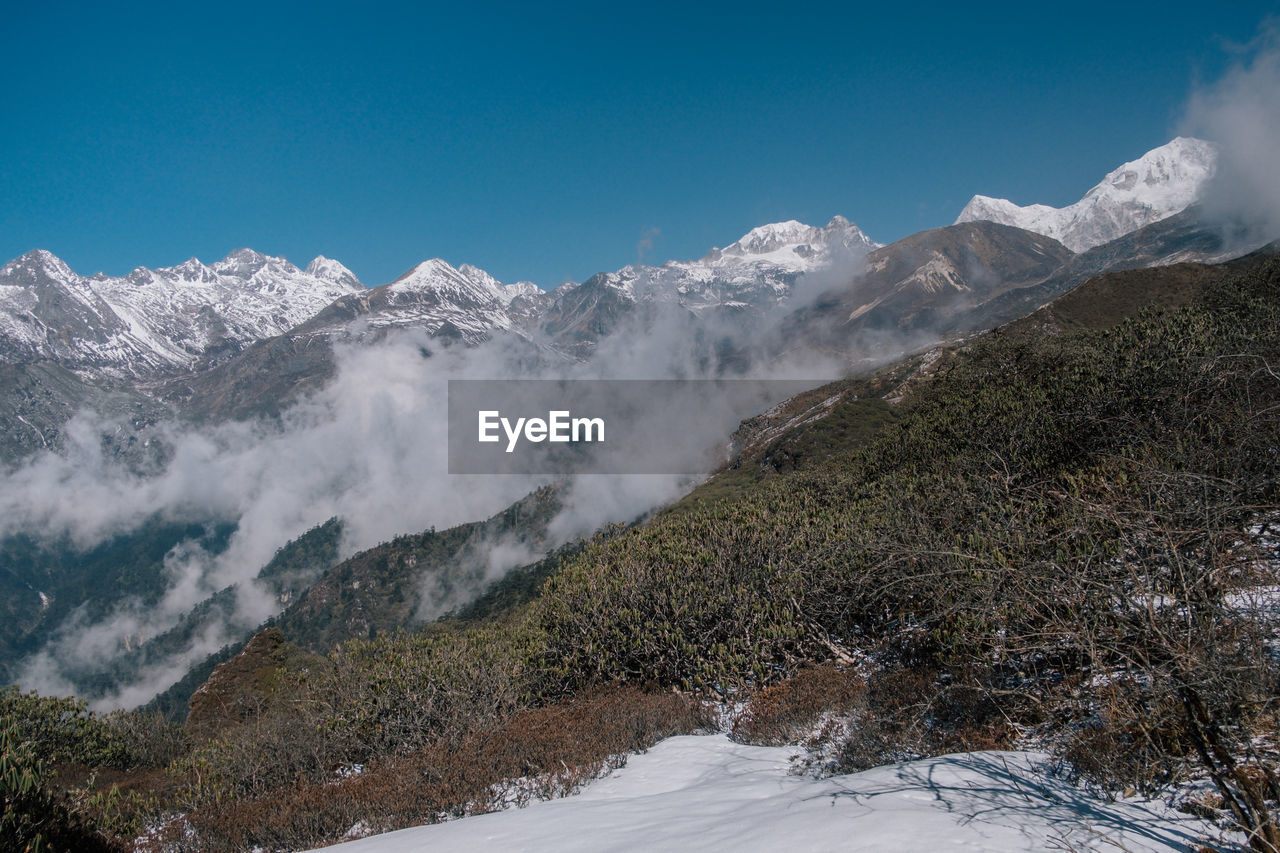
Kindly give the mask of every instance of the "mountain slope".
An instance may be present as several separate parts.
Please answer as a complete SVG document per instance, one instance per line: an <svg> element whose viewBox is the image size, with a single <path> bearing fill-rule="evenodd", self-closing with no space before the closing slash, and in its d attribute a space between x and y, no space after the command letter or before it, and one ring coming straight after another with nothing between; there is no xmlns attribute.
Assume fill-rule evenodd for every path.
<svg viewBox="0 0 1280 853"><path fill-rule="evenodd" d="M498 626L438 626L418 636L380 635L332 658L345 672L325 726L308 718L309 731L354 732L349 743L325 741L323 760L299 765L288 750L289 716L244 732L252 748L203 753L237 785L240 756L275 755L273 790L254 814L260 837L283 822L313 843L337 839L359 820L380 830L406 825L406 812L377 810L402 785L413 786L415 802L434 794L444 772L436 753L397 775L391 767L405 731L467 755L466 772L483 768L458 731L522 757L514 774L569 771L556 754L523 752L530 728L508 735L500 719L475 717L515 695L528 705L567 700L554 725L561 732L575 719L572 708L615 681L747 699L762 718L828 712L822 768L837 773L889 763L902 754L931 755L1004 747L1030 729L1061 747L1083 774L1135 772L1137 785L1157 787L1187 767L1184 746L1125 736L1152 721L1177 738L1179 705L1166 691L1180 688L1206 699L1234 747L1275 726L1258 715L1273 682L1258 659L1240 697L1207 692L1223 672L1211 665L1098 680L1126 662L1107 655L1106 641L1146 642L1141 616L1186 622L1180 603L1154 614L1144 588L1131 595L1125 581L1168 581L1163 560L1125 543L1164 547L1164 530L1178 530L1177 557L1211 552L1271 574L1245 545L1258 507L1275 506L1274 423L1278 388L1260 365L1274 363L1280 316L1274 301L1280 268L1264 262L1232 280L1215 282L1180 310L1154 311L1110 329L1021 336L999 331L967 343L900 405L900 415L870 439L837 445L794 470L765 477L725 500L658 517L572 555L541 588L540 598ZM830 672L852 692L844 709L803 675L807 666L834 661L858 665ZM1226 627L1203 659L1237 662L1235 615L1219 609L1204 625ZM335 784L333 767L369 761L361 781ZM230 822L215 810L199 826L212 836ZM1097 631L1075 619L1077 605L1106 623ZM1139 691L1133 717L1115 699L1128 690ZM1197 528L1208 500L1215 530ZM1227 535L1206 542L1221 523Z"/></svg>
<svg viewBox="0 0 1280 853"><path fill-rule="evenodd" d="M1104 273L1131 269L1154 268L1180 263L1221 263L1257 247L1253 244L1231 241L1216 224L1202 221L1198 204L1183 211L1076 255L1042 281L1001 294L952 322L949 332L972 332L993 327L1025 315L1092 278Z"/></svg>
<svg viewBox="0 0 1280 853"><path fill-rule="evenodd" d="M346 640L369 637L429 620L467 604L508 567L493 568L494 553L524 552L531 564L548 549L546 526L562 506L555 489L548 487L532 493L491 518L440 531L432 530L400 537L357 554L328 569L273 621L290 641L307 650L323 654Z"/></svg>
<svg viewBox="0 0 1280 853"><path fill-rule="evenodd" d="M1069 261L1073 254L1055 240L1025 230L986 222L974 222L921 232L870 254L865 275L840 301L841 322L851 329L891 328L902 329L936 328L956 314L1009 290L1041 281Z"/></svg>

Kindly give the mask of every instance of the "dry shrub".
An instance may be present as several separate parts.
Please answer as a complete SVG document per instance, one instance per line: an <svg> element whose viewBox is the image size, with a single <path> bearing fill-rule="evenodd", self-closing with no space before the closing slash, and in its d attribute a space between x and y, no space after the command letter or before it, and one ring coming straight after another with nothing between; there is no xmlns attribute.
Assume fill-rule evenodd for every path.
<svg viewBox="0 0 1280 853"><path fill-rule="evenodd" d="M958 677L956 673L911 669L878 672L869 679L865 708L850 727L829 769L838 772L851 772L903 760L948 753L1009 748L1017 736L1017 730L1006 715L1006 711L978 681Z"/></svg>
<svg viewBox="0 0 1280 853"><path fill-rule="evenodd" d="M634 688L607 687L563 703L522 711L494 728L471 731L458 742L434 744L409 755L390 758L369 766L363 773L325 783L303 783L256 798L210 804L187 815L196 837L189 840L169 839L180 848L184 843L201 850L296 849L342 840L357 824L366 832L382 832L525 802L531 798L563 794L618 762L610 757L648 748L662 738L708 728L712 722L706 708L676 693L647 693Z"/></svg>
<svg viewBox="0 0 1280 853"><path fill-rule="evenodd" d="M864 706L866 694L866 681L850 673L828 666L803 669L787 681L758 691L750 701L746 710L733 725L731 736L740 742L762 745L782 745L799 742L811 736L815 727L821 725L824 714L849 714Z"/></svg>
<svg viewBox="0 0 1280 853"><path fill-rule="evenodd" d="M333 769L349 759L348 739L328 725L316 705L299 704L291 713L284 709L270 709L262 716L226 729L172 765L171 771L183 784L176 803L184 811L212 802L228 802L262 795L299 782L328 780Z"/></svg>
<svg viewBox="0 0 1280 853"><path fill-rule="evenodd" d="M732 737L739 741L763 745L801 744L807 750L797 769L814 773L848 772L921 756L953 752L1007 748L1017 733L996 701L977 682L933 670L913 668L884 670L865 678L827 666L803 670L785 682L759 691L733 726Z"/></svg>
<svg viewBox="0 0 1280 853"><path fill-rule="evenodd" d="M1130 787L1149 795L1154 794L1178 778L1187 768L1190 756L1186 745L1188 741L1177 706L1171 702L1133 701L1123 688L1125 679L1119 679L1114 683L1094 690L1090 696L1097 704L1086 723L1071 729L1060 752L1074 776L1106 793Z"/></svg>

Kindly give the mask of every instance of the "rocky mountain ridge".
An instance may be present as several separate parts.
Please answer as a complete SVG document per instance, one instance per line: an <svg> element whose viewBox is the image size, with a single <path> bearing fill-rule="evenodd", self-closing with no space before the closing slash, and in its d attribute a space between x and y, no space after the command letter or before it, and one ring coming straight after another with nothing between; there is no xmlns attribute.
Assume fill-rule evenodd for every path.
<svg viewBox="0 0 1280 853"><path fill-rule="evenodd" d="M145 378L192 369L233 355L250 342L278 335L306 321L339 297L365 289L358 279L339 262L319 256L303 271L283 258L267 256L249 249L239 249L210 266L193 258L177 266L153 270L141 267L124 277L80 276L50 252L37 249L0 267L0 360L13 364L52 360L70 369L94 371L116 378Z"/></svg>

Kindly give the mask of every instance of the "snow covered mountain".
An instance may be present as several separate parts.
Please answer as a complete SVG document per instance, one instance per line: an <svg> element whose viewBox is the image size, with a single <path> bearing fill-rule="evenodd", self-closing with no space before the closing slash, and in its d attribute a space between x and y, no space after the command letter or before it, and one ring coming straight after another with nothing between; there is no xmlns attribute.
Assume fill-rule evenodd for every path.
<svg viewBox="0 0 1280 853"><path fill-rule="evenodd" d="M281 334L305 321L341 296L364 289L354 274L337 261L318 256L304 271L282 259L241 248L210 267L193 258L178 266L153 270L140 267L125 277L79 276L51 252L35 250L0 267L0 361L16 364L48 359L74 370L93 370L120 377L138 377L189 369L201 362L229 356L255 341Z"/></svg>
<svg viewBox="0 0 1280 853"><path fill-rule="evenodd" d="M765 308L784 300L801 274L860 258L881 246L844 217L836 216L824 227L814 227L792 220L757 227L724 249L716 248L696 261L669 261L661 266L629 265L616 272L604 274L602 283L618 290L634 301L675 301L695 311L714 306L743 305Z"/></svg>
<svg viewBox="0 0 1280 853"><path fill-rule="evenodd" d="M1085 251L1182 211L1197 200L1202 188L1213 175L1217 157L1214 145L1201 139L1178 137L1167 144L1149 151L1137 160L1126 163L1110 173L1078 202L1063 208L1038 204L1020 206L1008 200L975 195L960 213L956 223L985 220L1018 227L1054 238L1076 252Z"/></svg>
<svg viewBox="0 0 1280 853"><path fill-rule="evenodd" d="M496 332L507 331L543 342L578 356L586 355L599 337L612 329L617 319L638 304L657 302L677 304L696 314L715 307L768 309L785 301L802 274L860 258L879 246L852 223L838 215L826 227L813 227L793 220L757 227L724 249L716 248L696 261L670 261L660 266L629 265L615 272L602 272L581 283L568 283L546 293L529 282L502 284L485 271L465 263L457 268L438 258L422 262L389 284L343 297L295 331L300 334L346 335L353 329L381 330L398 326L422 327L433 335L451 337L474 343Z"/></svg>
<svg viewBox="0 0 1280 853"><path fill-rule="evenodd" d="M438 257L420 263L389 284L342 296L296 330L302 334L342 335L350 331L353 321L359 320L363 329L376 330L399 326L419 326L431 333L456 337L474 343L497 331L513 329L524 315L546 301L546 293L528 281L505 285L485 271L467 263L456 268Z"/></svg>
<svg viewBox="0 0 1280 853"><path fill-rule="evenodd" d="M597 274L582 284L565 284L550 293L551 301L538 318L537 336L578 358L589 356L599 338L610 333L625 314L638 305L661 303L677 305L697 316L720 310L762 313L786 304L803 275L821 270L831 271L835 278L849 279L868 253L880 247L851 222L837 215L824 227L813 227L793 220L757 227L724 249L716 248L696 261L669 261L661 266L629 265L615 272Z"/></svg>

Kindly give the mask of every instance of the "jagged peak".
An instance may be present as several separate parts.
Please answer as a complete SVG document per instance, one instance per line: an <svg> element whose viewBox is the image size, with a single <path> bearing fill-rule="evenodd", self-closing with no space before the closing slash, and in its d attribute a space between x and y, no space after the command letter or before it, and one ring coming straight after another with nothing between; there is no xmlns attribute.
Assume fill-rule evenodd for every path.
<svg viewBox="0 0 1280 853"><path fill-rule="evenodd" d="M765 254L788 244L802 244L810 242L818 229L795 220L787 220L782 222L771 223L755 227L724 251L728 252L732 250L748 254Z"/></svg>
<svg viewBox="0 0 1280 853"><path fill-rule="evenodd" d="M504 291L510 298L538 296L544 293L543 289L536 284L530 281L520 281L514 283L502 285Z"/></svg>
<svg viewBox="0 0 1280 853"><path fill-rule="evenodd" d="M258 280L260 272L266 269L278 270L290 274L301 272L284 257L270 256L249 248L241 248L233 251L225 258L215 263L211 267L218 275L241 279L248 284L253 284Z"/></svg>
<svg viewBox="0 0 1280 853"><path fill-rule="evenodd" d="M350 287L354 290L363 289L363 285L355 274L348 268L340 262L322 255L318 255L305 267L305 272L313 277Z"/></svg>
<svg viewBox="0 0 1280 853"><path fill-rule="evenodd" d="M19 260L26 260L35 263L44 263L59 264L65 266L65 262L49 250L36 248L20 256Z"/></svg>
<svg viewBox="0 0 1280 853"><path fill-rule="evenodd" d="M74 281L78 276L63 260L48 250L42 249L34 249L7 263L0 272L7 276L23 269L33 272L41 273L46 276L65 283Z"/></svg>
<svg viewBox="0 0 1280 853"><path fill-rule="evenodd" d="M446 289L459 289L476 290L476 284L446 261L440 258L432 258L419 263L385 287L394 291L407 293L432 291Z"/></svg>
<svg viewBox="0 0 1280 853"><path fill-rule="evenodd" d="M270 257L249 247L242 247L234 250L227 255L223 260L226 261L251 262L259 262L268 260Z"/></svg>
<svg viewBox="0 0 1280 853"><path fill-rule="evenodd" d="M725 255L765 255L790 247L797 249L806 246L816 249L839 244L850 248L856 245L871 249L881 245L871 240L855 223L840 215L834 215L825 227L814 227L794 219L757 226L734 243L722 250L714 249L702 259L711 263Z"/></svg>
<svg viewBox="0 0 1280 853"><path fill-rule="evenodd" d="M487 288L497 290L503 286L500 281L486 271L473 265L467 263L463 263L457 268L458 272L470 280Z"/></svg>
<svg viewBox="0 0 1280 853"><path fill-rule="evenodd" d="M1061 209L1041 204L1022 206L1006 199L974 195L956 219L956 224L979 220L988 220L1025 229L1057 239L1074 251L1083 251L1186 209L1197 200L1202 189L1213 175L1218 151L1212 143L1192 137L1176 138L1111 171L1078 201Z"/></svg>
<svg viewBox="0 0 1280 853"><path fill-rule="evenodd" d="M421 261L392 282L391 285L432 277L440 274L451 275L459 275L458 270L446 261L438 257Z"/></svg>
<svg viewBox="0 0 1280 853"><path fill-rule="evenodd" d="M215 271L194 256L193 256L182 263L167 270L161 270L161 272L169 272L189 281L199 280L203 281L217 275Z"/></svg>

